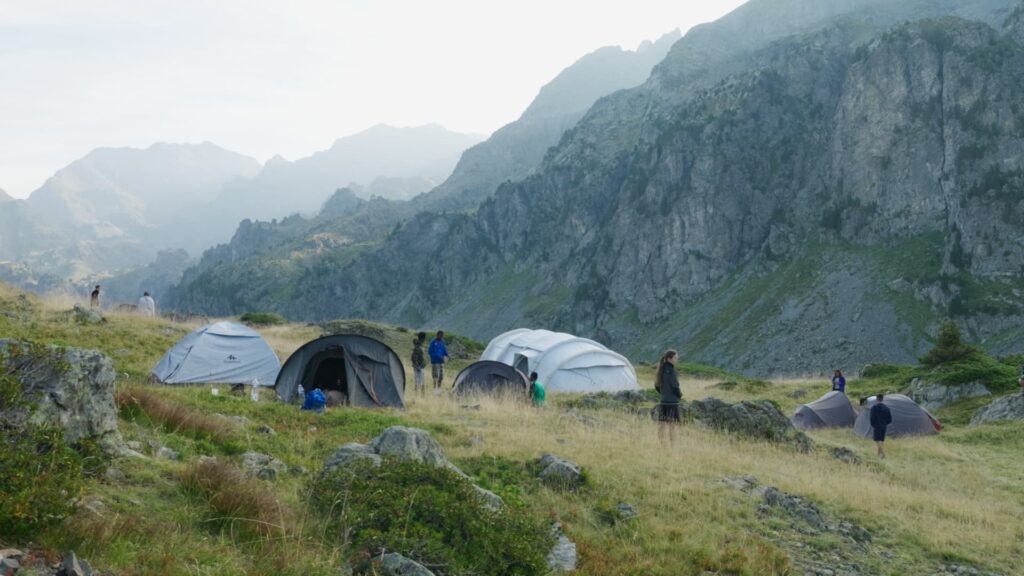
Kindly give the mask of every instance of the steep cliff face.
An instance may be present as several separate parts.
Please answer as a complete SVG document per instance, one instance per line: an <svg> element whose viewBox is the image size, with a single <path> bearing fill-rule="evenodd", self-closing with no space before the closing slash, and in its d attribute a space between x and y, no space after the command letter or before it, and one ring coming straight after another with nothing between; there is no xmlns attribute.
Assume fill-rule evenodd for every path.
<svg viewBox="0 0 1024 576"><path fill-rule="evenodd" d="M804 372L830 363L912 359L926 343L928 326L939 316L992 317L974 328L978 337L994 337L1016 329L1012 317L1022 304L1016 284L1024 257L1013 223L1021 221L1019 123L1022 47L986 25L951 18L913 23L879 35L870 24L850 21L814 35L783 40L752 56L750 71L731 76L668 109L663 107L628 127L614 123L651 99L640 90L616 98L617 113L594 110L550 156L541 173L504 188L458 231L437 228L439 219L454 227L460 219L433 215L431 227L409 225L379 252L354 265L319 291L331 297L290 306L290 312L336 315L364 314L400 321L442 320L483 335L522 321L547 323L601 337L627 349L643 352L662 346L653 337L679 342L695 356L741 369ZM385 277L417 278L416 285L394 292ZM441 233L449 240L432 253L425 239ZM606 142L629 138L633 146L607 147ZM750 294L744 286L764 284L761 294ZM917 257L895 268L902 252ZM759 336L775 338L773 346L759 345ZM494 284L518 286L509 294ZM499 327L484 319L505 318ZM414 244L424 252L404 252Z"/></svg>
<svg viewBox="0 0 1024 576"><path fill-rule="evenodd" d="M952 317L994 352L1019 351L1024 330L1024 245L1014 227L1024 219L1022 48L1008 2L911 2L861 18L831 12L796 24L799 33L784 36L771 18L744 37L780 38L760 48L733 52L728 66L721 66L725 47L711 40L693 44L687 56L683 39L644 86L600 100L547 156L540 170L519 182L504 185L472 215L421 214L401 226L377 249L340 268L325 264L309 270L280 311L304 318L363 316L423 326L444 325L484 338L514 326L529 324L576 331L645 358L672 344L692 358L749 372L799 374L880 361L908 361L928 346L928 333L941 318ZM929 15L970 11L987 16L979 23L949 16L890 27L887 21L916 11ZM871 7L873 2L848 2L832 6Z"/></svg>
<svg viewBox="0 0 1024 576"><path fill-rule="evenodd" d="M442 184L415 201L423 208L433 210L461 210L473 208L482 200L490 196L503 182L520 180L533 172L541 163L547 150L558 143L562 135L579 121L596 100L620 90L640 85L647 79L653 67L663 59L671 47L681 36L677 29L652 42L646 42L634 51L613 47L605 47L588 54L563 71L542 89L520 118L496 131L488 140L469 149L463 154L451 175Z"/></svg>

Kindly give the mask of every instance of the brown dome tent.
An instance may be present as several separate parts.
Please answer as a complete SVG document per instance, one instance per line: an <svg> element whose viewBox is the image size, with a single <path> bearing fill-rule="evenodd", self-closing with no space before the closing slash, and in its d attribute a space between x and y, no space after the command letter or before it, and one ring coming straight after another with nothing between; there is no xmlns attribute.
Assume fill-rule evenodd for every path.
<svg viewBox="0 0 1024 576"><path fill-rule="evenodd" d="M846 395L838 391L831 391L813 402L799 406L791 419L794 426L803 430L808 430L824 428L848 428L853 427L857 417L857 413L850 402Z"/></svg>
<svg viewBox="0 0 1024 576"><path fill-rule="evenodd" d="M305 391L319 388L326 393L333 390L345 395L349 405L364 407L387 407L404 408L405 373L403 365L396 353L384 343L366 336L351 334L341 334L321 337L302 346L291 355L282 367L275 384L275 391L282 401L290 403L296 395L300 383Z"/></svg>
<svg viewBox="0 0 1024 576"><path fill-rule="evenodd" d="M453 385L453 392L459 395L478 393L519 395L526 399L530 384L528 378L519 370L509 365L495 361L484 360L473 363L458 373Z"/></svg>

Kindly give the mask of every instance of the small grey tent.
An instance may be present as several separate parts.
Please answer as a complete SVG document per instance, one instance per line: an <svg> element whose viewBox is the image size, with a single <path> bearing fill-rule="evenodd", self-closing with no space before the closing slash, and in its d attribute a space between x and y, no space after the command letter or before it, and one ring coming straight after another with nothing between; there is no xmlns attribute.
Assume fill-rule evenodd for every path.
<svg viewBox="0 0 1024 576"><path fill-rule="evenodd" d="M262 385L270 386L277 378L281 363L268 343L255 331L245 326L229 322L218 322L195 330L184 337L162 357L152 371L153 376L159 381L166 384L190 384L201 383L246 384L256 381Z"/></svg>
<svg viewBox="0 0 1024 576"><path fill-rule="evenodd" d="M484 360L476 362L461 370L454 381L453 390L456 394L462 395L476 393L501 394L507 394L511 396L520 396L525 399L528 393L530 384L527 376L512 366L500 362Z"/></svg>
<svg viewBox="0 0 1024 576"><path fill-rule="evenodd" d="M846 395L837 391L831 391L815 401L801 406L797 408L791 420L794 426L800 429L805 430L824 428L852 428L858 415Z"/></svg>
<svg viewBox="0 0 1024 576"><path fill-rule="evenodd" d="M342 334L322 337L305 344L290 356L282 368L275 384L276 393L283 402L290 403L297 393L299 384L307 391L318 388L325 392L335 390L345 395L349 405L365 407L389 407L404 408L405 373L403 365L394 351L385 344L375 339L360 335Z"/></svg>
<svg viewBox="0 0 1024 576"><path fill-rule="evenodd" d="M941 428L940 422L926 410L907 396L899 394L884 395L884 402L890 409L892 416L892 422L887 429L887 434L894 437L899 436L928 435L937 434ZM866 399L858 416L855 423L855 430L858 435L867 438L872 437L872 429L870 423L870 409L876 402L876 397L872 396Z"/></svg>

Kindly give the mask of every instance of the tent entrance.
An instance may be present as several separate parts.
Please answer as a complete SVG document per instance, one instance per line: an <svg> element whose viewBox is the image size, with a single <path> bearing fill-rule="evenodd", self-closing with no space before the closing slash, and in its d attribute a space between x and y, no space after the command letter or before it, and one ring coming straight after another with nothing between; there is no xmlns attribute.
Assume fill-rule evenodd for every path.
<svg viewBox="0 0 1024 576"><path fill-rule="evenodd" d="M349 368L344 349L339 348L324 351L316 355L308 365L303 381L309 383L303 385L306 390L320 388L327 397L329 405L346 405L350 403L351 393L349 385Z"/></svg>

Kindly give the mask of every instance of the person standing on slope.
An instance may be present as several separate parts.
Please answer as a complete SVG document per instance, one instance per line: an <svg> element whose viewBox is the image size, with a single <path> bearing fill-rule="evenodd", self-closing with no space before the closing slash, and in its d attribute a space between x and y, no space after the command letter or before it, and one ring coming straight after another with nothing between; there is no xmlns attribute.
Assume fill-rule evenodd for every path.
<svg viewBox="0 0 1024 576"><path fill-rule="evenodd" d="M679 406L682 396L675 367L678 357L676 350L667 350L663 355L658 365L655 377L655 387L660 393L660 402L658 409L659 429L658 433L659 439L663 444L673 445L675 441L676 427L680 421Z"/></svg>
<svg viewBox="0 0 1024 576"><path fill-rule="evenodd" d="M101 287L100 285L96 285L90 296L90 308L96 309L100 308L100 297Z"/></svg>
<svg viewBox="0 0 1024 576"><path fill-rule="evenodd" d="M871 407L870 414L870 421L873 431L873 439L876 443L877 447L878 455L881 459L885 459L884 446L887 426L891 424L893 420L889 407L884 404L884 394L878 394L876 398L876 403Z"/></svg>
<svg viewBox="0 0 1024 576"><path fill-rule="evenodd" d="M146 317L155 317L155 302L148 292L144 292L143 296L139 299L137 309L139 314Z"/></svg>
<svg viewBox="0 0 1024 576"><path fill-rule="evenodd" d="M435 394L440 394L444 376L444 364L449 356L444 339L444 332L440 330L436 332L436 337L431 342L428 349L432 367L432 374Z"/></svg>
<svg viewBox="0 0 1024 576"><path fill-rule="evenodd" d="M832 391L837 391L845 394L846 379L842 374L841 370L834 370L834 375L832 379Z"/></svg>
<svg viewBox="0 0 1024 576"><path fill-rule="evenodd" d="M421 331L417 335L413 342L413 347L411 359L414 372L414 385L415 391L421 395L424 393L424 370L426 365L423 347L426 337L426 333Z"/></svg>

